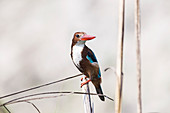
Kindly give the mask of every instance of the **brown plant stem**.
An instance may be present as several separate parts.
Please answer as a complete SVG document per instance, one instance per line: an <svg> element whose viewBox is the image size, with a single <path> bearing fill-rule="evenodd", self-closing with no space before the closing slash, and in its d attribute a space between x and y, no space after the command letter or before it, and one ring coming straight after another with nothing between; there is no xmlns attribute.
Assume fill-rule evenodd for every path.
<svg viewBox="0 0 170 113"><path fill-rule="evenodd" d="M138 91L138 98L137 109L137 113L142 113L142 104L141 89L141 58L140 45L141 41L140 43L141 37L141 22L140 7L140 0L136 0L135 3L135 26L136 42L136 57L137 63L136 61L137 65L136 63L137 67L137 75Z"/></svg>
<svg viewBox="0 0 170 113"><path fill-rule="evenodd" d="M116 69L117 79L116 89L115 100L115 113L121 113L121 109L122 97L123 81L123 50L124 34L124 23L125 7L125 0L120 0L119 13L119 29L118 44L117 59L117 65Z"/></svg>

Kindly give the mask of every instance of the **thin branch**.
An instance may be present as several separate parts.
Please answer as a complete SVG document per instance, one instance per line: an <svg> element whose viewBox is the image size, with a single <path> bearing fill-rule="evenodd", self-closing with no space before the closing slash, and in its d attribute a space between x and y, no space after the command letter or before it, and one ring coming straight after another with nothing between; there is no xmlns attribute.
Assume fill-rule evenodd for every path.
<svg viewBox="0 0 170 113"><path fill-rule="evenodd" d="M136 30L135 28L136 36L136 52L137 68L137 73L138 89L138 100L137 109L138 113L142 113L142 104L141 89L141 58L140 45L141 41L140 43L141 37L141 22L140 7L140 0L136 0L135 3L135 26Z"/></svg>
<svg viewBox="0 0 170 113"><path fill-rule="evenodd" d="M4 105L3 106L6 110L8 113L11 113L9 109Z"/></svg>
<svg viewBox="0 0 170 113"><path fill-rule="evenodd" d="M68 96L65 94L59 94L61 95L53 96L49 96L37 97L26 99L21 99L9 102L10 103L4 103L5 105L9 105L23 102L27 102L37 100L47 99L60 97L61 96Z"/></svg>
<svg viewBox="0 0 170 113"><path fill-rule="evenodd" d="M13 93L3 96L0 97L0 99L1 99L12 96L23 93L29 91L33 90L47 86L57 83L70 79L77 77L82 75L83 74L79 74L72 76L62 79L55 81L45 84L34 87L23 90Z"/></svg>
<svg viewBox="0 0 170 113"><path fill-rule="evenodd" d="M106 95L101 94L91 93L78 92L64 91L62 92L52 92L38 93L34 94L21 97L13 99L4 103L0 105L0 107L7 105L13 104L19 102L23 102L27 101L36 100L48 98L55 98L61 96L67 96L63 94L70 94L83 95L81 94L85 95L83 94L90 95L88 94L93 95L99 95L103 96L112 101L114 101L114 100ZM58 96L43 97L30 98L35 96L50 95L54 95L55 94L62 94ZM29 98L31 99L25 99L25 98ZM22 99L24 100L21 100Z"/></svg>
<svg viewBox="0 0 170 113"><path fill-rule="evenodd" d="M112 70L116 76L116 69L113 67L108 67L104 69L104 73L105 72L109 70Z"/></svg>
<svg viewBox="0 0 170 113"><path fill-rule="evenodd" d="M37 110L38 113L41 113L37 106L33 103L28 101L26 102L30 104Z"/></svg>
<svg viewBox="0 0 170 113"><path fill-rule="evenodd" d="M121 109L122 97L123 81L123 50L124 34L124 23L125 7L125 0L120 0L119 13L119 29L118 44L117 59L117 67L116 71L117 75L117 82L116 89L115 100L116 98L115 105L115 113L121 113Z"/></svg>

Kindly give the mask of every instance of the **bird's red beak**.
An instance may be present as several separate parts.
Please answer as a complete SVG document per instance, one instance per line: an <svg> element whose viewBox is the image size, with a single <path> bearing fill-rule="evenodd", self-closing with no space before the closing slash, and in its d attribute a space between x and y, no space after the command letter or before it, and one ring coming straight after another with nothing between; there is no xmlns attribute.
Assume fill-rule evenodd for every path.
<svg viewBox="0 0 170 113"><path fill-rule="evenodd" d="M96 38L95 36L87 35L86 34L84 35L79 39L84 40L90 40Z"/></svg>

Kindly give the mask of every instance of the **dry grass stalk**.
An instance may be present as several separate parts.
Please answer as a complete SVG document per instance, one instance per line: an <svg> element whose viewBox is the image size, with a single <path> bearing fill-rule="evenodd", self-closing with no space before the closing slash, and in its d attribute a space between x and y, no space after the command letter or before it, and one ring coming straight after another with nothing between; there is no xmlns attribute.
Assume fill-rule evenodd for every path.
<svg viewBox="0 0 170 113"><path fill-rule="evenodd" d="M99 95L103 96L111 101L115 101L114 100L106 95L94 93L79 92L65 91L58 91L60 92L54 91L56 92L49 92L37 93L24 96L13 99L6 102L2 104L0 104L0 107L4 107L4 106L13 104L21 102L25 102L37 100L47 99L61 97L61 96L76 95L94 95L99 96ZM51 95L49 96L43 96L45 95Z"/></svg>
<svg viewBox="0 0 170 113"><path fill-rule="evenodd" d="M125 0L120 0L119 13L119 29L118 44L117 60L117 65L116 69L117 79L116 89L115 100L115 113L121 113L121 108L122 96L123 80L123 49L124 33L124 21L125 5Z"/></svg>
<svg viewBox="0 0 170 113"><path fill-rule="evenodd" d="M142 105L141 90L141 55L140 48L141 32L141 22L140 7L140 0L136 0L135 3L136 1L135 6L135 26L136 42L136 49L137 65L137 73L138 89L138 100L137 109L137 113L142 113Z"/></svg>
<svg viewBox="0 0 170 113"><path fill-rule="evenodd" d="M83 97L84 109L84 113L94 113L94 109L93 104L91 99L90 94L86 95L88 94L84 94ZM89 84L85 84L87 85L82 86L82 91L86 93L90 93ZM83 78L82 83L86 81L85 75L82 75Z"/></svg>
<svg viewBox="0 0 170 113"><path fill-rule="evenodd" d="M2 99L13 96L19 94L33 90L37 89L48 86L61 82L74 78L78 77L84 74L78 74L76 75L72 75L74 76L67 77L63 79L58 80L44 84L33 87L19 91L13 93L3 96L0 97L0 99Z"/></svg>

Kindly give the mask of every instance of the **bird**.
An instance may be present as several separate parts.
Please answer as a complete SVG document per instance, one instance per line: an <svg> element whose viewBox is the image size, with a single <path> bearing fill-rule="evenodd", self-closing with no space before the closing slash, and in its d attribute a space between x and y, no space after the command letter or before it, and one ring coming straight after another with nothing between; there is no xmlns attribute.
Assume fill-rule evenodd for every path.
<svg viewBox="0 0 170 113"><path fill-rule="evenodd" d="M71 58L74 64L78 69L78 70L86 76L86 78L88 78L90 79L83 83L82 82L81 87L91 81L92 83L95 87L97 94L103 94L103 92L101 86L101 73L97 59L94 53L91 49L86 46L86 41L91 40L97 37L90 35L88 35L84 32L77 32L75 33L74 33L71 46ZM99 95L99 98L103 101L105 101L105 99L103 95Z"/></svg>

